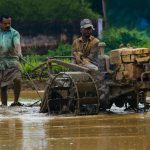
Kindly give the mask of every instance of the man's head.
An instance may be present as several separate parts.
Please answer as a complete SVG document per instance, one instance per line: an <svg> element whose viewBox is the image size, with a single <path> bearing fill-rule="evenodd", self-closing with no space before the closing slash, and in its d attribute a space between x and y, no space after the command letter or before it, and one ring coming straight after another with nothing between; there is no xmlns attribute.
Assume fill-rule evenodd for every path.
<svg viewBox="0 0 150 150"><path fill-rule="evenodd" d="M94 28L91 20L89 19L83 19L82 21L81 19L80 25L82 36L86 37L86 38L90 37L91 33L92 35L92 30L94 30Z"/></svg>
<svg viewBox="0 0 150 150"><path fill-rule="evenodd" d="M81 20L80 24L80 28L84 28L85 29L90 27L92 30L95 30L93 26L92 21L89 19L85 19Z"/></svg>
<svg viewBox="0 0 150 150"><path fill-rule="evenodd" d="M11 17L9 16L4 15L0 16L0 28L4 31L9 31L11 26Z"/></svg>

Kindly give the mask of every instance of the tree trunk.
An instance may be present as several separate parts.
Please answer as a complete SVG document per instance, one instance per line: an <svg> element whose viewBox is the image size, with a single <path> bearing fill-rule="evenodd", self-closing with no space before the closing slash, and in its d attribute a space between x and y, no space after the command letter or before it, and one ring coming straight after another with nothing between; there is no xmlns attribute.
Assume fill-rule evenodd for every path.
<svg viewBox="0 0 150 150"><path fill-rule="evenodd" d="M104 28L107 28L108 26L107 16L106 9L106 0L102 0L102 6L103 16L104 24Z"/></svg>

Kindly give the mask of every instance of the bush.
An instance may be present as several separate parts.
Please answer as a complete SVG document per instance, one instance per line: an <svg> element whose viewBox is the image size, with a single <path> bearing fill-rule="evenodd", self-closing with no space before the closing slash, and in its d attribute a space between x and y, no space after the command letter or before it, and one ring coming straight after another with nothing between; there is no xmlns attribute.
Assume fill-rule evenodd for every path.
<svg viewBox="0 0 150 150"><path fill-rule="evenodd" d="M33 69L42 63L41 58L41 56L37 55L29 55L25 57L24 60L26 61L22 61L21 64L21 71L24 79L25 78L27 77L27 73L28 75L32 75L34 74L31 74ZM34 75L34 77L38 75L40 73L36 71L35 70Z"/></svg>
<svg viewBox="0 0 150 150"><path fill-rule="evenodd" d="M48 56L52 57L57 56L71 56L71 45L67 44L59 44L58 48L54 50L48 50Z"/></svg>
<svg viewBox="0 0 150 150"><path fill-rule="evenodd" d="M60 72L65 72L69 70L68 68L62 66L57 64L53 64L52 68L52 72L55 74L56 74ZM70 59L66 59L68 58L62 60L65 62L70 62Z"/></svg>
<svg viewBox="0 0 150 150"><path fill-rule="evenodd" d="M27 78L27 77L29 74L31 78L37 78L41 75L41 71L44 77L47 76L48 72L47 74L48 70L47 69L41 70L44 68L39 68L39 69L33 72L32 70L36 67L43 63L45 61L50 57L59 56L70 56L71 54L71 45L67 44L60 44L57 49L53 50L48 50L48 54L46 55L42 55L32 54L28 55L23 59L26 60L21 63L21 71L23 75L23 78ZM54 73L58 73L60 72L67 71L67 69L66 68L56 64L54 64L51 71ZM66 62L70 62L70 59L64 58L66 59L61 58Z"/></svg>
<svg viewBox="0 0 150 150"><path fill-rule="evenodd" d="M119 47L122 43L124 46L129 45L133 47L141 47L146 45L146 42L149 38L146 33L146 32L142 31L144 32L137 31L136 29L130 30L129 30L125 28L119 28L121 29L114 28L112 28L108 30L103 32L103 39L102 39L106 44L107 45L106 48L106 52L110 52L109 51L114 49L119 48Z"/></svg>

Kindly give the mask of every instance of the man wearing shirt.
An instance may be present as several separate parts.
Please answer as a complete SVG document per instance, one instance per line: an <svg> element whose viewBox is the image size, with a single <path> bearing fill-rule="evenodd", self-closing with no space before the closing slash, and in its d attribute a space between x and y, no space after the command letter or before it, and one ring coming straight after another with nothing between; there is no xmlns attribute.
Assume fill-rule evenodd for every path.
<svg viewBox="0 0 150 150"><path fill-rule="evenodd" d="M1 99L2 105L6 105L7 107L7 91L8 85L9 85L13 84L14 94L14 102L10 105L13 106L21 106L23 105L19 102L18 101L20 95L21 87L21 73L19 67L19 58L21 58L22 57L20 41L20 36L19 32L12 28L11 25L11 18L10 16L2 15L0 18L0 77L1 95Z"/></svg>
<svg viewBox="0 0 150 150"><path fill-rule="evenodd" d="M92 37L92 32L94 29L93 25L90 19L83 19L80 23L80 27L81 37L78 38L73 41L72 48L72 54L74 58L74 62L79 65L84 66L90 69L98 70L98 68L96 64L98 46L99 40L93 36Z"/></svg>

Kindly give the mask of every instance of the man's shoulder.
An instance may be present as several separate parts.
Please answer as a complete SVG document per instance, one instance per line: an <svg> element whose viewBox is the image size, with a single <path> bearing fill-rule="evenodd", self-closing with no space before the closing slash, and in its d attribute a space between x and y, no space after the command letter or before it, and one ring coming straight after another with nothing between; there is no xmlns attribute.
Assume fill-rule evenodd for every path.
<svg viewBox="0 0 150 150"><path fill-rule="evenodd" d="M73 40L75 41L81 41L82 39L82 37L78 37Z"/></svg>
<svg viewBox="0 0 150 150"><path fill-rule="evenodd" d="M11 33L15 35L19 35L19 32L13 28L11 27L10 29Z"/></svg>
<svg viewBox="0 0 150 150"><path fill-rule="evenodd" d="M74 38L73 43L78 43L82 41L82 37L79 37L75 39Z"/></svg>
<svg viewBox="0 0 150 150"><path fill-rule="evenodd" d="M91 42L89 42L93 45L99 45L97 44L101 41L99 39L93 36L90 37Z"/></svg>
<svg viewBox="0 0 150 150"><path fill-rule="evenodd" d="M91 41L99 42L101 41L97 38L93 36L90 36Z"/></svg>

